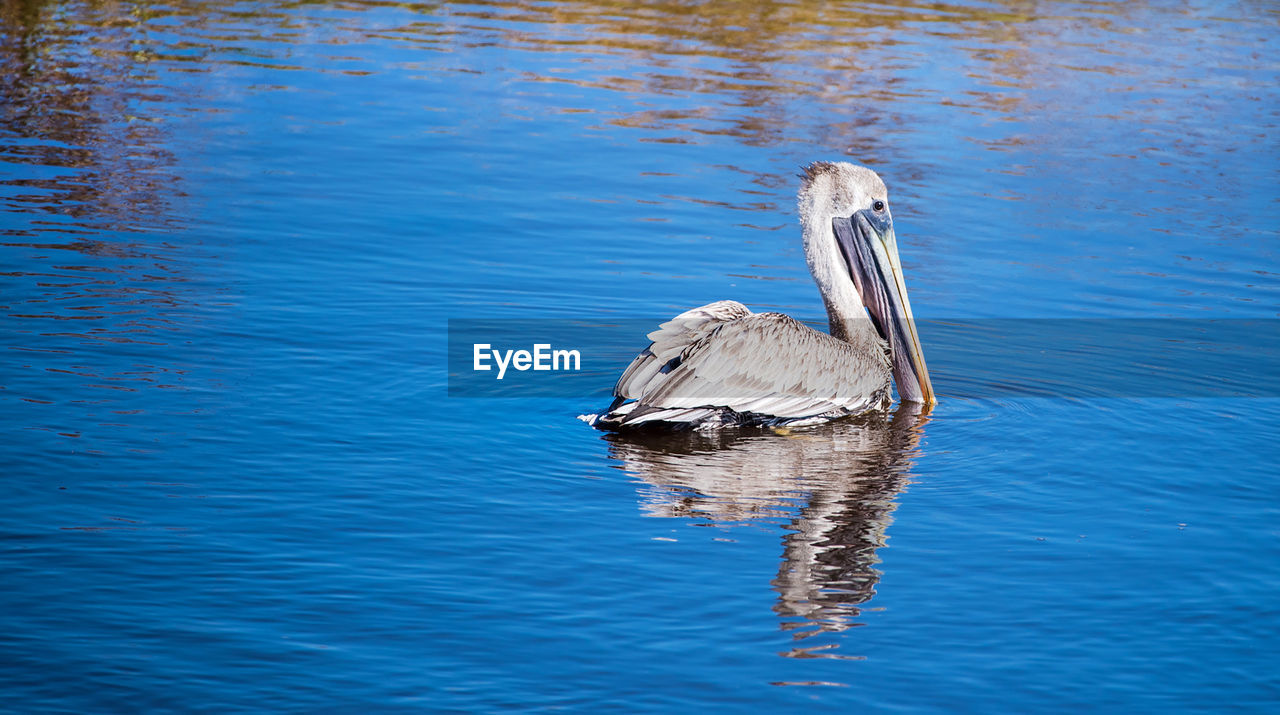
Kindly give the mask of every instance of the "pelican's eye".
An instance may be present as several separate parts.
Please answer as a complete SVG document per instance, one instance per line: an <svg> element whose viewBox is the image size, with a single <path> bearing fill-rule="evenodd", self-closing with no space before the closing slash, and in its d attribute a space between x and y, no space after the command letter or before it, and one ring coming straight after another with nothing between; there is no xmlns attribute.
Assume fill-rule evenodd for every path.
<svg viewBox="0 0 1280 715"><path fill-rule="evenodd" d="M885 209L886 205L884 201L880 200L873 201L872 207L875 212L881 212Z"/></svg>

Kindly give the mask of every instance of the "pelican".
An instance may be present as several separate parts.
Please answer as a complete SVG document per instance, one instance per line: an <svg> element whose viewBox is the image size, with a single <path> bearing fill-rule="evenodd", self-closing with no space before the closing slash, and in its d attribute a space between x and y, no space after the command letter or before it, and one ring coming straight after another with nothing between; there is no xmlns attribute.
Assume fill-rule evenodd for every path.
<svg viewBox="0 0 1280 715"><path fill-rule="evenodd" d="M818 161L804 167L798 201L806 261L823 298L830 324L827 335L778 312L756 314L734 300L719 301L680 313L647 336L653 342L635 357L614 385L614 403L602 413L583 417L599 429L620 430L656 425L705 429L731 425L803 425L888 408L892 403L891 379L901 400L929 406L936 403L907 296L885 184L873 170L852 164Z"/></svg>

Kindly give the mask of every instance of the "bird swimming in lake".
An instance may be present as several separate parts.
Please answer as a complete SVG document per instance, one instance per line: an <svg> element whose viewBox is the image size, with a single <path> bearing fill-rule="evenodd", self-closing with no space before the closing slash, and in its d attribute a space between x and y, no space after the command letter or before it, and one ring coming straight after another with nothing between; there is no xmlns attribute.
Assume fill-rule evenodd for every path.
<svg viewBox="0 0 1280 715"><path fill-rule="evenodd" d="M582 417L600 429L624 430L650 426L709 428L733 425L805 425L886 408L892 404L891 380L896 383L899 399L928 406L936 403L904 284L885 184L873 170L849 163L819 162L805 166L798 201L806 261L823 298L830 323L827 335L778 312L756 314L734 300L719 301L680 313L647 336L653 343L634 358L614 386L615 402L601 414Z"/></svg>

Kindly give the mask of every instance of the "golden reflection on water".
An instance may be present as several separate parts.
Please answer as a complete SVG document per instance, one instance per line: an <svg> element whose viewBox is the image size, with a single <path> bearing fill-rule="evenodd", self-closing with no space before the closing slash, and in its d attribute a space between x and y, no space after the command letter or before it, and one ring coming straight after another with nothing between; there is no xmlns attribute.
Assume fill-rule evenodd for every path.
<svg viewBox="0 0 1280 715"><path fill-rule="evenodd" d="M760 519L784 523L786 534L779 572L771 584L778 595L775 611L798 642L822 633L840 632L856 625L862 608L873 596L881 575L877 550L885 545L897 497L911 480L911 470L927 420L916 405L902 405L890 416L878 415L778 433L730 430L708 433L608 435L610 454L629 473L645 482L640 506L648 516L700 519L713 524L733 525ZM825 643L807 647L799 645L781 655L800 658L859 658L839 651L835 644Z"/></svg>
<svg viewBox="0 0 1280 715"><path fill-rule="evenodd" d="M458 49L492 45L566 55L566 66L541 73L516 72L523 81L563 83L659 99L686 98L681 106L643 107L604 119L612 127L658 131L660 135L638 137L641 142L692 143L705 134L735 137L748 145L767 146L795 140L796 125L810 118L795 116L794 99L800 95L825 107L819 137L804 137L854 154L874 151L878 141L869 127L892 128L892 101L916 96L904 77L907 56L926 61L917 50L886 50L924 35L954 35L975 41L974 55L996 63L1004 86L1024 86L1027 46L1020 24L1036 19L1040 3L1012 0L992 5L909 2L842 4L759 0L729 3L634 2L511 2L407 3L355 0L339 3L97 3L91 4L11 0L0 8L4 91L16 108L3 123L23 136L40 136L58 143L28 149L8 146L6 154L52 166L96 167L103 171L51 186L81 195L96 191L106 206L160 199L167 178L156 170L171 162L159 149L157 119L138 107L151 99L145 89L158 70L208 72L220 64L258 63L279 69L308 69L289 60L291 42L315 39L309 26L322 23L349 41L406 43L450 56ZM367 26L349 13L398 7L424 17L390 27ZM1017 97L984 92L971 97L939 97L945 103L1013 111ZM339 54L361 66L340 71L363 75L384 69L377 59L354 47ZM176 44L149 38L150 24L177 21L184 37ZM346 14L322 20L290 11L311 6L329 6ZM598 108L565 106L564 111L595 112ZM114 157L99 157L109 147L119 148ZM461 60L456 71L478 71ZM1090 23L1089 13L1074 20Z"/></svg>
<svg viewBox="0 0 1280 715"><path fill-rule="evenodd" d="M155 72L133 47L146 17L142 7L131 3L106 2L87 4L10 0L0 5L0 167L0 216L8 217L0 225L0 278L11 287L0 300L0 316L7 320L5 391L23 405L50 405L51 412L33 413L26 425L78 439L79 431L62 432L57 425L71 421L63 407L72 404L116 425L143 411L121 403L130 393L153 388L182 390L188 370L176 356L137 352L169 345L180 326L180 310L190 302L188 269L172 242L182 224L174 203L183 196L172 153L166 147L163 105L176 99L173 92L155 93ZM126 349L138 357L127 364L109 354ZM157 238L138 237L135 231L153 233Z"/></svg>
<svg viewBox="0 0 1280 715"><path fill-rule="evenodd" d="M993 131L991 136L955 137L997 151L1024 146L1038 136L1061 137L1065 118L1091 118L1076 99L1183 84L1190 56L1159 63L1138 63L1167 33L1144 27L1150 3L1050 3L1020 0L975 4L902 1L848 4L754 0L726 3L588 1L532 2L391 2L358 0L336 3L83 3L9 0L0 7L0 88L7 100L2 128L39 143L5 143L0 158L89 171L21 181L37 190L16 200L39 206L52 190L65 195L58 212L84 216L158 214L177 193L162 140L164 118L156 103L178 104L147 92L161 72L215 73L219 66L238 65L363 75L395 70L510 73L514 100L536 83L565 84L626 94L636 101L623 108L564 98L558 112L598 114L605 127L640 131L634 141L670 144L698 143L706 135L730 136L747 145L781 148L797 140L874 162L894 162L896 177L914 180L926 169L917 152L900 157L885 135L913 133L898 105L931 105L1003 122L1046 119L1046 126ZM1100 116L1134 132L1134 159L1178 141L1151 127L1170 111L1155 97L1129 102L1124 116ZM477 68L468 49L495 46L564 57L556 66ZM301 64L291 47L323 38L344 67ZM379 46L411 46L431 52L420 62L384 65ZM1081 98L1065 90L1047 104L1035 90L1077 84ZM1087 78L1100 74L1111 76L1101 85ZM1164 22L1184 13L1162 10ZM914 121L940 121L942 113ZM209 93L224 89L210 81Z"/></svg>
<svg viewBox="0 0 1280 715"><path fill-rule="evenodd" d="M174 157L165 149L161 118L152 109L174 98L154 95L148 86L155 73L130 49L141 22L138 9L131 4L109 3L64 8L59 4L31 0L11 0L0 5L0 141L0 160L15 165L41 168L0 180L1 185L15 188L4 192L5 210L67 217L72 220L32 221L24 229L3 231L4 236L87 235L94 229L150 226L163 220L172 200L181 195L173 169Z"/></svg>

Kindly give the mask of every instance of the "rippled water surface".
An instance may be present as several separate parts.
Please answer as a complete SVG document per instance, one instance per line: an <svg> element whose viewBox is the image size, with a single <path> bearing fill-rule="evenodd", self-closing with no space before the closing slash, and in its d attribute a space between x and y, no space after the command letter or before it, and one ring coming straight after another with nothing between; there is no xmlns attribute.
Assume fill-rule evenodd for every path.
<svg viewBox="0 0 1280 715"><path fill-rule="evenodd" d="M823 312L801 251L794 211L798 166L818 158L865 162L885 176L926 355L933 325L981 325L990 318L1251 320L1265 333L1278 313L1280 12L1269 2L682 3L97 2L14 0L0 5L0 568L0 687L15 710L441 709L874 710L1276 709L1280 704L1280 490L1275 483L1280 399L1135 394L1098 398L976 393L962 375L935 375L939 406L794 431L618 438L590 430L574 416L601 406L613 375L600 374L599 394L535 398L450 397L445 354L450 319L650 321L723 297L813 320Z"/></svg>

